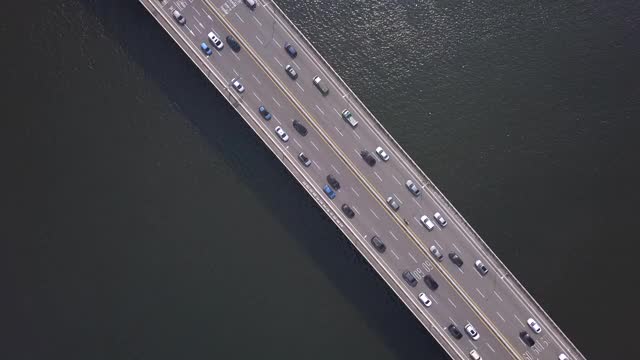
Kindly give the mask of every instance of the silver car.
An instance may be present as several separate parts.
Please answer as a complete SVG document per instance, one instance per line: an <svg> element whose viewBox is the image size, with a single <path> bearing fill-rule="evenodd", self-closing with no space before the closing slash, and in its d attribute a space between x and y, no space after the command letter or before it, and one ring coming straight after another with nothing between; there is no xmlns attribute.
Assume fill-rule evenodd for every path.
<svg viewBox="0 0 640 360"><path fill-rule="evenodd" d="M431 246L430 249L429 249L432 254L438 261L442 261L443 260L443 256L440 252L436 247L437 246Z"/></svg>
<svg viewBox="0 0 640 360"><path fill-rule="evenodd" d="M440 226L445 227L447 224L447 222L439 212L436 212L434 215L434 217L436 220L440 225Z"/></svg>
<svg viewBox="0 0 640 360"><path fill-rule="evenodd" d="M380 158L384 161L388 161L390 157L389 156L382 148L383 147L377 147L375 150L375 151Z"/></svg>
<svg viewBox="0 0 640 360"><path fill-rule="evenodd" d="M218 38L214 32L209 32L208 35L208 37L211 43L213 44L215 48L219 50L223 49L224 45L222 41Z"/></svg>
<svg viewBox="0 0 640 360"><path fill-rule="evenodd" d="M174 10L172 13L172 15L177 23L181 25L185 25L186 24L186 20L184 17L178 10Z"/></svg>
<svg viewBox="0 0 640 360"><path fill-rule="evenodd" d="M476 260L475 264L474 264L477 270L480 274L484 276L485 275L488 273L488 268L483 264L481 260Z"/></svg>
<svg viewBox="0 0 640 360"><path fill-rule="evenodd" d="M238 93L243 93L245 90L244 86L235 78L231 80L231 82L233 86Z"/></svg>
<svg viewBox="0 0 640 360"><path fill-rule="evenodd" d="M527 319L527 323L532 330L536 333L538 334L541 332L541 328L537 322L532 318Z"/></svg>
<svg viewBox="0 0 640 360"><path fill-rule="evenodd" d="M412 180L407 180L405 184L408 190L415 196L419 196L420 194L420 189L414 184Z"/></svg>
<svg viewBox="0 0 640 360"><path fill-rule="evenodd" d="M479 339L479 335L475 328L469 323L465 326L465 330L470 337L475 341L476 341Z"/></svg>
<svg viewBox="0 0 640 360"><path fill-rule="evenodd" d="M427 297L425 293L420 293L418 296L420 300L423 304L425 307L429 307L432 305L432 301Z"/></svg>
<svg viewBox="0 0 640 360"><path fill-rule="evenodd" d="M276 134L280 137L283 142L287 142L289 138L286 132L279 126L278 125L275 129Z"/></svg>
<svg viewBox="0 0 640 360"><path fill-rule="evenodd" d="M395 211L399 211L397 210L401 207L399 205L393 197L388 197L387 200L387 202L391 208Z"/></svg>

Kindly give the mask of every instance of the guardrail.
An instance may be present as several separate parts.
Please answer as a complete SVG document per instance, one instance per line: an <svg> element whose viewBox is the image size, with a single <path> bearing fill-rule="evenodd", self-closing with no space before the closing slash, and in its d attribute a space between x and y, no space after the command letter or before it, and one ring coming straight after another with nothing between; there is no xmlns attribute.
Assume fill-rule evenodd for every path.
<svg viewBox="0 0 640 360"><path fill-rule="evenodd" d="M488 255L492 257L493 261L501 267L505 275L521 292L529 303L536 307L537 311L544 315L549 323L553 326L555 331L563 336L566 343L571 346L574 355L579 354L583 359L584 357L577 348L562 331L559 327L519 281L473 228L463 216L445 196L442 192L430 179L375 116L364 104L355 93L338 74L328 62L313 45L279 6L276 2L272 0L270 7L274 15L280 16L304 41L306 46L313 51L313 55L317 57L347 91L350 95L348 100L354 99L359 107L365 111L369 118L373 120L373 124L379 129L381 134L387 138L396 148L396 149L423 179L422 183L429 187L432 193L438 196L443 203L449 208L451 212L473 237Z"/></svg>

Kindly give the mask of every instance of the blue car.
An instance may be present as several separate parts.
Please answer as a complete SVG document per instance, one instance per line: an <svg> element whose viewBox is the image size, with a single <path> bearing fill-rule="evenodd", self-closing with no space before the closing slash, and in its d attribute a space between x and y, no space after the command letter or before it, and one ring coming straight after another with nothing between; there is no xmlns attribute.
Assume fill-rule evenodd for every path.
<svg viewBox="0 0 640 360"><path fill-rule="evenodd" d="M204 41L200 46L201 50L208 56L210 56L212 54L212 50L209 47Z"/></svg>
<svg viewBox="0 0 640 360"><path fill-rule="evenodd" d="M272 117L271 113L269 112L268 111L264 106L260 106L258 109L260 114L262 115L265 120L270 120Z"/></svg>
<svg viewBox="0 0 640 360"><path fill-rule="evenodd" d="M323 188L323 189L326 194L330 199L334 199L336 196L335 192L333 191L329 185L325 185Z"/></svg>

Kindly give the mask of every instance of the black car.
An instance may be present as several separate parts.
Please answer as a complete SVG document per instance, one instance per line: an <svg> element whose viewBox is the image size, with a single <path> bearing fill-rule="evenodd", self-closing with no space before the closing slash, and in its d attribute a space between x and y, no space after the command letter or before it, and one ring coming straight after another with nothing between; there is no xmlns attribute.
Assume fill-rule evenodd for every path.
<svg viewBox="0 0 640 360"><path fill-rule="evenodd" d="M306 136L308 132L307 128L299 121L294 119L293 122L293 126L298 133L303 136Z"/></svg>
<svg viewBox="0 0 640 360"><path fill-rule="evenodd" d="M285 66L285 70L290 78L294 80L296 80L298 76L297 72L295 70L292 66L288 64L288 65Z"/></svg>
<svg viewBox="0 0 640 360"><path fill-rule="evenodd" d="M461 258L456 253L452 252L448 254L449 257L452 262L459 267L463 266L463 262Z"/></svg>
<svg viewBox="0 0 640 360"><path fill-rule="evenodd" d="M374 156L369 152L365 150L364 150L360 152L360 154L361 156L368 165L373 167L376 164L376 160Z"/></svg>
<svg viewBox="0 0 640 360"><path fill-rule="evenodd" d="M228 44L234 52L238 52L242 49L241 48L239 44L233 37L229 35L229 36L226 37L226 40Z"/></svg>
<svg viewBox="0 0 640 360"><path fill-rule="evenodd" d="M522 340L527 346L532 347L535 343L535 342L531 336L525 331L523 331L519 333L519 335Z"/></svg>
<svg viewBox="0 0 640 360"><path fill-rule="evenodd" d="M353 218L355 215L354 211L346 204L343 204L341 208L342 210L348 218Z"/></svg>
<svg viewBox="0 0 640 360"><path fill-rule="evenodd" d="M422 279L425 283L430 289L435 291L439 286L437 282L435 281L431 275L424 275L426 276Z"/></svg>
<svg viewBox="0 0 640 360"><path fill-rule="evenodd" d="M412 287L416 287L417 285L417 281L413 274L411 272L407 271L406 271L402 273L402 275L403 279Z"/></svg>
<svg viewBox="0 0 640 360"><path fill-rule="evenodd" d="M285 43L284 48L291 58L296 58L297 54L297 52L295 48L290 44L289 43Z"/></svg>
<svg viewBox="0 0 640 360"><path fill-rule="evenodd" d="M329 184L333 189L338 190L340 189L340 184L335 178L332 174L329 174L326 179Z"/></svg>
<svg viewBox="0 0 640 360"><path fill-rule="evenodd" d="M450 324L447 328L450 333L454 338L458 340L462 338L463 336L463 335L457 328L454 324Z"/></svg>
<svg viewBox="0 0 640 360"><path fill-rule="evenodd" d="M303 163L305 167L309 167L311 165L311 161L302 151L298 156L299 160Z"/></svg>
<svg viewBox="0 0 640 360"><path fill-rule="evenodd" d="M386 246L378 236L374 235L370 240L375 249L381 253L382 253L386 250Z"/></svg>

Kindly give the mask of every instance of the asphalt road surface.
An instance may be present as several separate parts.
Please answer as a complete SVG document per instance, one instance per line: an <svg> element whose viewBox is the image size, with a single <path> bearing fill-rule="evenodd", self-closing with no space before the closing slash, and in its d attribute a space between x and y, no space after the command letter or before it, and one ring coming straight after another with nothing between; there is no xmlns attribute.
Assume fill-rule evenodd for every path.
<svg viewBox="0 0 640 360"><path fill-rule="evenodd" d="M386 273L384 278L419 319L453 357L466 358L474 348L484 359L557 359L562 352L572 359L584 358L552 321L520 288L514 285L515 280L463 223L461 218L434 189L392 139L384 133L368 111L281 14L273 3L260 2L253 11L240 0L196 0L174 1L140 0L148 7L154 7L158 12L157 18L165 28L169 27L201 57L207 68L225 81L233 93L232 79L238 79L246 90L235 95L239 100L237 105L251 115L249 120L274 139L268 146L304 176L306 182L326 202L335 221L345 226L366 249L368 259L376 261ZM342 186L331 201L322 191L328 174L333 174ZM375 234L387 245L384 253L377 252L369 241ZM347 108L360 123L353 129L340 115ZM206 36L213 31L224 43L224 49L216 50ZM232 34L243 48L238 53L232 51L224 38ZM319 75L330 93L324 97L311 81ZM371 152L377 159L375 166L369 166L359 154L363 149ZM400 275L409 270L419 281L416 287L409 286ZM481 336L476 342L464 332L465 324L472 324ZM462 340L455 340L445 328L454 323L463 334ZM421 279L429 273L440 286L434 291L429 289ZM412 195L404 185L409 179L422 189L419 196ZM295 118L308 128L307 136L300 135L291 124ZM518 336L524 330L537 342L533 347L527 346ZM186 25L179 25L170 15L177 8L186 19ZM525 322L533 317L543 329L536 335ZM285 42L293 44L299 54L293 60L284 49ZM484 277L474 266L475 260L481 260L490 271ZM422 305L417 297L423 291L434 303L428 308ZM373 152L380 145L391 158L384 162ZM419 220L425 214L436 226L429 232ZM351 220L340 210L342 204L348 204L356 214ZM396 213L384 200L392 195L401 207ZM436 260L428 250L433 245L445 256L441 262ZM453 251L465 262L460 268L447 257ZM291 65L299 75L295 81L285 73L285 65ZM313 162L306 168L297 158L301 151ZM267 121L258 112L259 106L265 106L273 117ZM279 125L290 137L283 142L274 130ZM439 211L449 224L441 226L432 215ZM199 47L205 42L213 52L208 57Z"/></svg>

